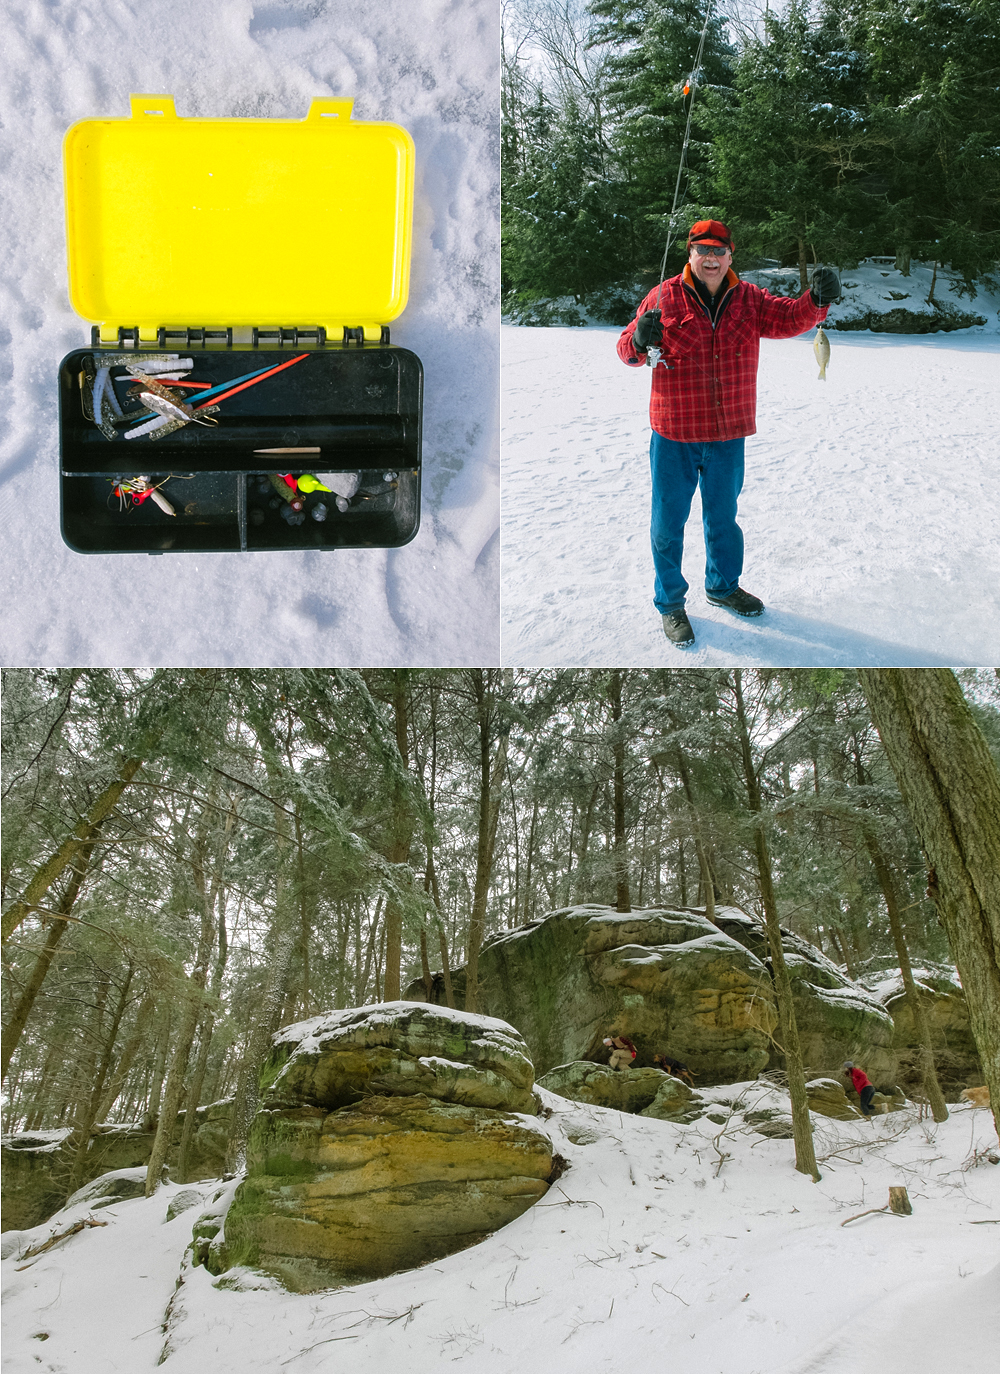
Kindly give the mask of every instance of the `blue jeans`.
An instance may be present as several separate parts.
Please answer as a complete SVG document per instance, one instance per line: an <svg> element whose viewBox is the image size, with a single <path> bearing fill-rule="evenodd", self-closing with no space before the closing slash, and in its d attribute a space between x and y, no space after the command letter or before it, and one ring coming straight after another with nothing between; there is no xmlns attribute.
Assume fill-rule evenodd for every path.
<svg viewBox="0 0 1000 1374"><path fill-rule="evenodd" d="M724 597L737 590L743 567L743 534L736 522L737 502L744 480L744 439L698 443L681 443L652 432L650 451L652 483L651 545L655 572L654 604L661 614L682 609L688 585L681 572L684 530L695 490L700 484L706 549L705 591L711 596Z"/></svg>

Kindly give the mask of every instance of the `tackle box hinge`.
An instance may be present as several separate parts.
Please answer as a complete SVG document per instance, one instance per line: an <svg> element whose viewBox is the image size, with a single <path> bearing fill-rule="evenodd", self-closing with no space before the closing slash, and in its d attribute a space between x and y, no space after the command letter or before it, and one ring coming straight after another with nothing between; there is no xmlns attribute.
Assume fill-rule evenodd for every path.
<svg viewBox="0 0 1000 1374"><path fill-rule="evenodd" d="M101 326L94 324L91 330L91 346L95 348L115 346L120 350L143 347L163 350L176 345L186 350L194 348L233 348L235 332L239 337L235 341L244 344L248 342L254 347L299 348L305 346L324 348L332 341L325 326L263 328L254 326L249 330L230 327L219 329L200 327L170 328L163 326L157 327L155 340L143 332L141 337L139 326L117 327L117 339L102 338ZM340 347L365 346L365 325L343 328ZM390 329L383 324L379 329L379 346L390 345Z"/></svg>

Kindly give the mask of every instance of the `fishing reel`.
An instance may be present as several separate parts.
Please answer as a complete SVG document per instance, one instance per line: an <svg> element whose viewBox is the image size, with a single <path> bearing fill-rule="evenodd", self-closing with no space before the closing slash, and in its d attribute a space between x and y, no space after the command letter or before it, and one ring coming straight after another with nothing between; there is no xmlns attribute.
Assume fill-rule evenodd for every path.
<svg viewBox="0 0 1000 1374"><path fill-rule="evenodd" d="M658 346L653 345L647 349L646 353L647 365L654 369L661 362L662 351ZM668 365L664 363L665 368Z"/></svg>

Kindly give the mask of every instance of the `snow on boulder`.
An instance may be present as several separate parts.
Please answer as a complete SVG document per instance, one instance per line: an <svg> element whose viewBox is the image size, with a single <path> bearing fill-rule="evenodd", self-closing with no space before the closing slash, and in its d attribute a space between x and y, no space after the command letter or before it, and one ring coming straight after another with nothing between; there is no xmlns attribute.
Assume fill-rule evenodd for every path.
<svg viewBox="0 0 1000 1374"><path fill-rule="evenodd" d="M535 1103L531 1092L535 1071L524 1040L512 1026L493 1018L405 1002L392 1002L327 1014L281 1029L274 1037L275 1049L264 1076L274 1076L265 1098L265 1106L286 1108L304 1103L329 1110L354 1104L370 1094L422 1095L445 1102L534 1113Z"/></svg>
<svg viewBox="0 0 1000 1374"><path fill-rule="evenodd" d="M768 1063L770 1037L777 1023L772 986L763 961L697 911L659 908L620 913L608 906L594 904L563 908L518 929L495 936L484 944L480 957L481 998L487 1011L513 1024L523 1035L541 1073L576 1060L607 1061L604 1037L626 1034L640 1050L635 1067L651 1067L654 1053L666 1053L687 1063L701 1084L750 1079ZM424 1002L426 995L421 981L407 988L407 997ZM464 974L459 970L452 976L457 995L464 990ZM444 998L439 978L432 992L435 1003Z"/></svg>
<svg viewBox="0 0 1000 1374"><path fill-rule="evenodd" d="M971 1028L967 1001L955 966L943 963L926 963L912 969L918 995L930 1032L938 1081L947 1100L958 1101L963 1088L983 1081L976 1043ZM898 1059L898 1080L911 1093L923 1090L919 1043L912 1012L898 967L883 964L881 968L870 966L859 980L881 1003L893 1021L893 1043Z"/></svg>
<svg viewBox="0 0 1000 1374"><path fill-rule="evenodd" d="M135 1167L108 1172L90 1181L71 1195L65 1205L66 1210L86 1202L92 1210L144 1195L147 1170L143 1167Z"/></svg>
<svg viewBox="0 0 1000 1374"><path fill-rule="evenodd" d="M508 1024L486 1017L401 1002L333 1013L281 1030L275 1037L275 1055L265 1073L274 1076L251 1133L247 1172L225 1213L198 1218L193 1257L216 1274L244 1265L270 1274L294 1291L313 1291L384 1276L463 1250L516 1218L546 1193L553 1160L553 1143L534 1119L533 1068L522 1038Z"/></svg>
<svg viewBox="0 0 1000 1374"><path fill-rule="evenodd" d="M570 1100L664 1120L690 1122L702 1113L703 1108L696 1094L684 1083L658 1069L646 1067L612 1070L609 1066L586 1061L575 1061L553 1068L538 1082L540 1088Z"/></svg>

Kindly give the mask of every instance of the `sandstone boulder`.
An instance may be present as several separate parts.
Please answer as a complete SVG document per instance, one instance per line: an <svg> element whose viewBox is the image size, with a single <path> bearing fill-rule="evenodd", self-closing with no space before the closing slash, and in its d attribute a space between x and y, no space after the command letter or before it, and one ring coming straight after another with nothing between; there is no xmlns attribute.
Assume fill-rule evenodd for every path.
<svg viewBox="0 0 1000 1374"><path fill-rule="evenodd" d="M287 1027L275 1035L275 1052L264 1074L274 1077L264 1103L273 1109L308 1104L330 1110L354 1104L369 1095L422 1095L444 1102L533 1113L536 1109L531 1090L535 1073L525 1043L512 1027L499 1020L406 1002L398 1002L336 1012Z"/></svg>
<svg viewBox="0 0 1000 1374"><path fill-rule="evenodd" d="M650 909L623 915L606 906L590 905L567 908L487 941L480 955L481 992L485 1010L517 1027L526 1040L538 1072L577 1060L608 1061L602 1038L622 1033L634 1040L640 1052L635 1067L650 1067L655 1052L665 1052L689 1064L700 1083L750 1079L767 1064L769 1037L776 1024L772 987L763 962L697 912ZM407 988L407 997L421 1002L426 996L421 982ZM454 979L459 994L463 985L460 972ZM443 997L436 981L433 998Z"/></svg>
<svg viewBox="0 0 1000 1374"><path fill-rule="evenodd" d="M222 1226L222 1207L200 1216L195 1228L194 1258L216 1272L247 1264L272 1275L294 1291L310 1291L378 1277L455 1253L515 1219L545 1193L553 1159L552 1143L534 1119L533 1068L523 1040L512 1027L490 1018L407 1003L391 1003L322 1016L278 1032L268 1075L273 1078L251 1135L247 1177L238 1185Z"/></svg>
<svg viewBox="0 0 1000 1374"><path fill-rule="evenodd" d="M92 1210L113 1205L119 1202L144 1196L146 1173L144 1166L109 1172L94 1179L72 1194L64 1205L68 1208L86 1202Z"/></svg>
<svg viewBox="0 0 1000 1374"><path fill-rule="evenodd" d="M976 1043L971 1028L967 1002L955 966L945 964L925 964L914 969L914 977L923 1011L930 1030L938 1079L947 1101L957 1101L964 1087L983 1081ZM893 1044L898 1060L898 1084L911 1093L920 1093L922 1086L918 1041L912 1012L898 967L889 965L867 972L861 981L883 1006L893 1020Z"/></svg>
<svg viewBox="0 0 1000 1374"><path fill-rule="evenodd" d="M652 909L623 914L603 905L568 907L487 941L480 955L481 997L485 1010L517 1027L525 1037L537 1069L543 1073L573 1060L607 1061L602 1039L615 1033L630 1036L639 1052L635 1067L651 1066L654 1052L664 1052L688 1064L699 1087L754 1079L762 1069L782 1067L766 931L760 923L733 907L716 908L714 925L701 910ZM814 947L785 930L782 943L791 976L803 1056L811 1074L835 1071L846 1058L857 1058L875 1079L894 1079L893 1022L876 997L847 978ZM408 986L406 998L423 1003L427 996L421 981ZM444 1001L442 980L434 978L432 1002ZM461 969L452 976L458 999L465 984Z"/></svg>
<svg viewBox="0 0 1000 1374"><path fill-rule="evenodd" d="M641 1112L655 1100L660 1084L669 1077L660 1070L652 1068L628 1068L613 1070L607 1065L586 1061L575 1061L567 1064L556 1066L539 1080L539 1086L569 1100L611 1108L633 1114Z"/></svg>
<svg viewBox="0 0 1000 1374"><path fill-rule="evenodd" d="M839 1120L858 1119L861 1115L860 1111L848 1101L845 1084L833 1078L819 1078L806 1083L809 1108L812 1112Z"/></svg>
<svg viewBox="0 0 1000 1374"><path fill-rule="evenodd" d="M69 1127L51 1131L28 1132L2 1137L2 1188L3 1228L32 1228L45 1220L66 1204L66 1189L76 1161ZM146 1166L151 1153L155 1135L137 1123L105 1124L95 1126L86 1155L85 1183L104 1174ZM222 1172L232 1104L231 1098L198 1108L189 1158L189 1180L196 1181L217 1176ZM184 1116L181 1112L174 1130L167 1165L175 1164Z"/></svg>
<svg viewBox="0 0 1000 1374"><path fill-rule="evenodd" d="M807 1073L822 1074L839 1069L844 1060L855 1060L863 1064L873 1082L893 1082L896 1070L892 1020L878 999L866 988L846 977L819 949L789 931L782 928L782 947L791 982L802 1055ZM769 948L765 928L740 910L717 907L716 918L721 929L769 964ZM768 1068L783 1068L783 1056L776 1045L770 1055Z"/></svg>

